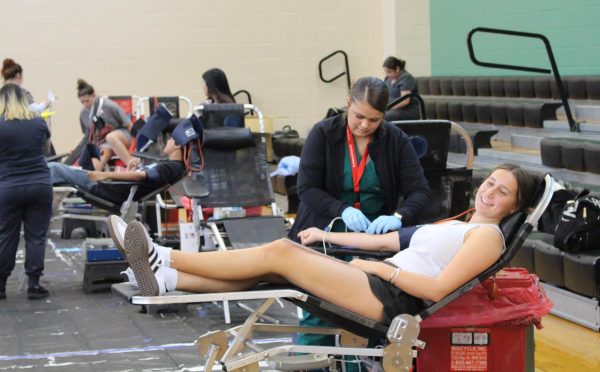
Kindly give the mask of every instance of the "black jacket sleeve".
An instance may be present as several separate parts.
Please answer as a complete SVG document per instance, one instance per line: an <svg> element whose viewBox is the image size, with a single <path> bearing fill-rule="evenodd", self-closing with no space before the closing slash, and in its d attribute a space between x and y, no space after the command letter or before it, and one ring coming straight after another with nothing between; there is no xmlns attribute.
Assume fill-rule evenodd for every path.
<svg viewBox="0 0 600 372"><path fill-rule="evenodd" d="M304 144L302 151L297 184L297 187L300 200L314 213L325 218L330 219L340 216L342 211L350 205L338 199L336 193L332 191L333 186L328 184L329 180L335 180L337 177L331 177L333 173L340 172L339 166L328 161L332 156L332 147L329 146L326 136L325 126L318 124L310 131Z"/></svg>

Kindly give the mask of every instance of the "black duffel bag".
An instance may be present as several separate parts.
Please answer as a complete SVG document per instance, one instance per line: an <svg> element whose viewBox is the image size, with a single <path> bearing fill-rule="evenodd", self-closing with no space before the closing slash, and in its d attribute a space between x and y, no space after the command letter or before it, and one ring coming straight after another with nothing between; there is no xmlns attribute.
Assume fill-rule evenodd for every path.
<svg viewBox="0 0 600 372"><path fill-rule="evenodd" d="M589 195L589 190L583 190L575 199L567 202L554 231L554 246L565 252L578 252L587 251L600 248L600 198Z"/></svg>

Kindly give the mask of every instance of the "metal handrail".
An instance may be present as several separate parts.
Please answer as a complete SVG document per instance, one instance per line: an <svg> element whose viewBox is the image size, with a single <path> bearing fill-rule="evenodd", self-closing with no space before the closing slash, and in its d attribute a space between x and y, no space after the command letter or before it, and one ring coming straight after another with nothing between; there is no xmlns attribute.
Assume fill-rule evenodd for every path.
<svg viewBox="0 0 600 372"><path fill-rule="evenodd" d="M323 58L319 61L319 75L321 80L326 83L330 83L343 76L346 75L348 89L350 89L351 85L350 71L349 68L348 57L345 52L341 50L337 50ZM323 77L322 64L327 60L337 54L342 54L344 58L345 66L345 71L341 73L330 79L326 79Z"/></svg>
<svg viewBox="0 0 600 372"><path fill-rule="evenodd" d="M572 115L565 91L552 50L549 40L545 36L541 34L507 30L482 27L478 27L471 30L468 34L467 41L470 59L474 64L485 67L506 69L531 72L548 74L553 73L565 112L569 123L569 127L572 132L580 131L579 123L575 121ZM474 52L472 44L472 36L478 32L483 32L523 37L540 39L544 44L552 69L552 70L541 68L484 62L477 59Z"/></svg>
<svg viewBox="0 0 600 372"><path fill-rule="evenodd" d="M419 94L413 93L412 92L402 96L391 102L386 106L386 111L389 110L398 104L410 98L414 98L418 101L421 114L421 119L424 120L426 119L426 115L425 104L423 99Z"/></svg>
<svg viewBox="0 0 600 372"><path fill-rule="evenodd" d="M243 89L241 90L239 90L234 93L233 94L234 99L237 95L241 94L245 94L247 98L248 102L248 104L252 105L252 99L251 95L248 90ZM252 110L249 111L250 115L254 115L254 111Z"/></svg>
<svg viewBox="0 0 600 372"><path fill-rule="evenodd" d="M245 94L247 98L249 104L252 104L252 100L251 95L249 92L249 91L242 89L243 90L239 90L234 93L233 92L233 97L235 97L240 94Z"/></svg>

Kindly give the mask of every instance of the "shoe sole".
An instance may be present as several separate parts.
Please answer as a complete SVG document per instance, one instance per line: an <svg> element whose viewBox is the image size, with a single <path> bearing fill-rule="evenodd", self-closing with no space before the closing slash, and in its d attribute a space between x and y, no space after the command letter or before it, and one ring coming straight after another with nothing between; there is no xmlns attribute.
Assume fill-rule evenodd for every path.
<svg viewBox="0 0 600 372"><path fill-rule="evenodd" d="M134 273L141 296L159 296L159 286L154 274L148 261L148 241L145 229L143 225L137 221L132 221L127 227L125 233L124 250L129 264Z"/></svg>
<svg viewBox="0 0 600 372"><path fill-rule="evenodd" d="M28 297L28 299L32 300L36 300L43 299L49 297L49 294L37 294L33 295L29 294Z"/></svg>
<svg viewBox="0 0 600 372"><path fill-rule="evenodd" d="M123 245L117 237L121 235L120 234L118 228L119 222L122 221L119 216L113 215L109 215L107 222L107 226L110 235L116 247L119 251L123 257L126 257L125 250Z"/></svg>

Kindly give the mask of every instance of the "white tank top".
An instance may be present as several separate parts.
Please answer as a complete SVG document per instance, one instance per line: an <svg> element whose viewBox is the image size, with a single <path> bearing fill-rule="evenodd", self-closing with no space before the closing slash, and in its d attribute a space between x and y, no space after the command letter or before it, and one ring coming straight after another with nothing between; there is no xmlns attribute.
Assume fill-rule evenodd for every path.
<svg viewBox="0 0 600 372"><path fill-rule="evenodd" d="M474 228L481 226L493 226L502 236L502 232L496 224L486 224L466 223L459 221L451 221L441 224L425 225L417 230L412 237L410 242L410 246L391 257L385 260L402 270L421 274L433 277L437 277L450 262L462 246L467 232ZM503 252L505 247L503 243Z"/></svg>

